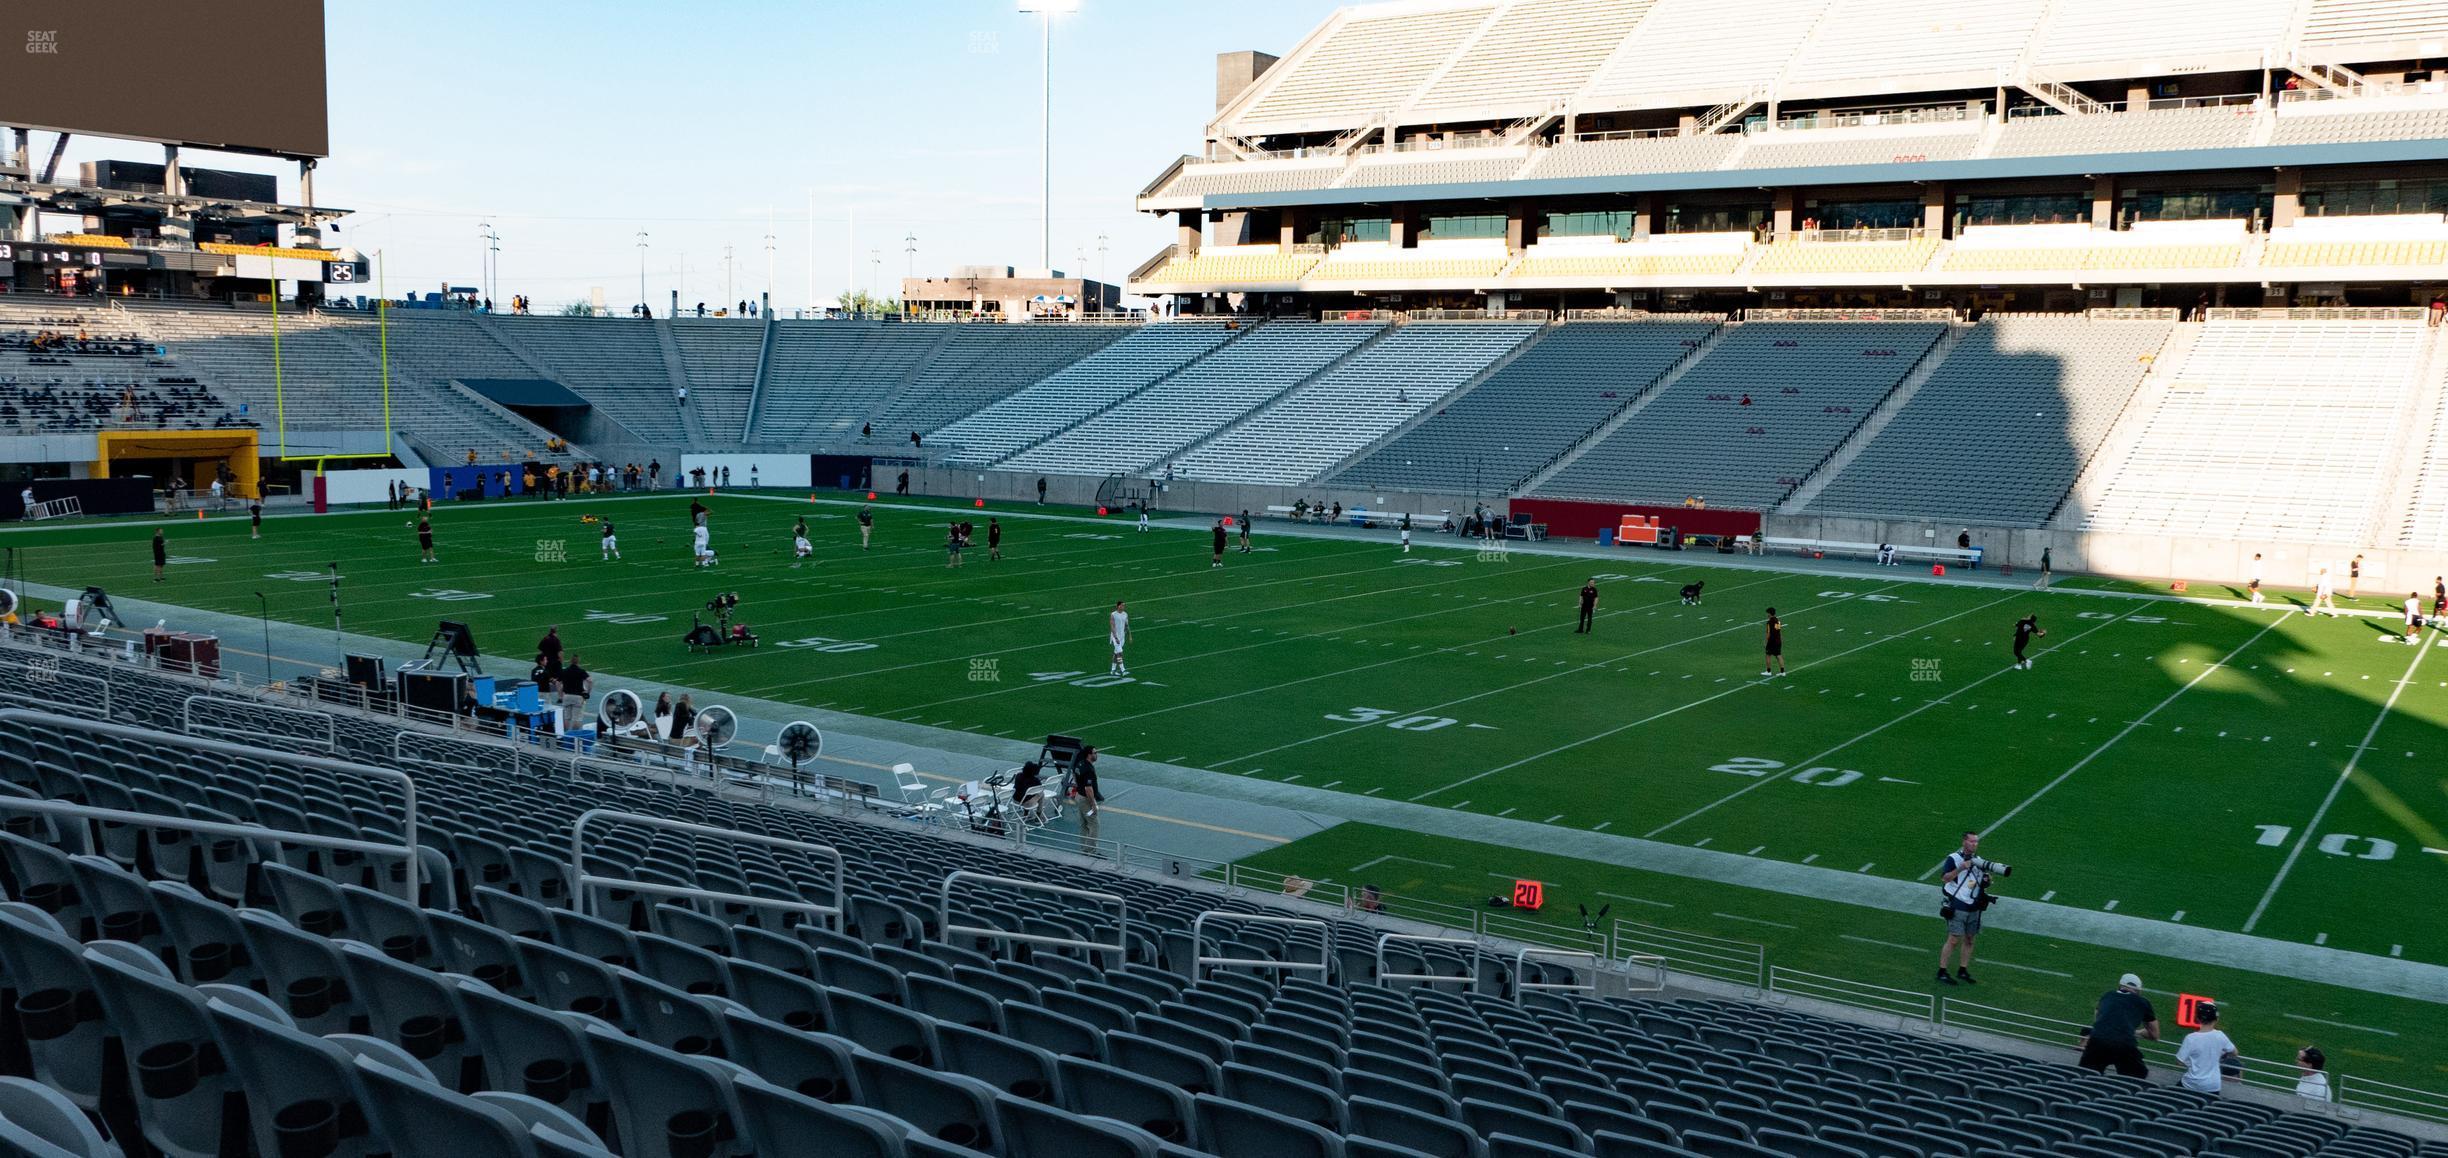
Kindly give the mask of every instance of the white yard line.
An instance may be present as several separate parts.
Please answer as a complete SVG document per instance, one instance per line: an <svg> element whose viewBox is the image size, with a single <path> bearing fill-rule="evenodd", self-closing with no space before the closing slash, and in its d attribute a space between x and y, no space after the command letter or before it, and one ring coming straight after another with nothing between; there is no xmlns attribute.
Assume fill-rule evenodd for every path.
<svg viewBox="0 0 2448 1158"><path fill-rule="evenodd" d="M1484 690L1419 709L1420 714L1433 713L1489 696L1506 693L1562 677L1600 668L1632 658L1667 650L1730 632L1740 631L1757 626L1746 623L1653 646L1601 660L1590 661L1569 670L1551 673L1518 683ZM1367 723L1328 731L1217 762L1217 766L1252 759L1286 749L1381 726L1375 723ZM1807 611L1827 604L1801 609ZM1732 590L1755 584L1742 584Z"/></svg>
<svg viewBox="0 0 2448 1158"><path fill-rule="evenodd" d="M1976 688L1990 680L2016 670L2008 667L1999 669L1937 699L1926 701L1921 705L1777 772L1773 775L1759 778L1646 833L1646 838L1652 838L1734 800L1745 794L1769 783L1785 779L1791 771L1817 766L1824 760L1893 726ZM2048 651L2071 645L2088 635L2121 620L2121 615L2096 624Z"/></svg>
<svg viewBox="0 0 2448 1158"><path fill-rule="evenodd" d="M1416 801L1589 744L1717 700L1788 676L1751 679L1708 696L1693 700L1470 776L1410 798ZM1936 625L2026 594L2019 591L2000 598L1919 626L1877 638L1843 651L1795 666L1799 670L1841 659L1860 651L1912 635ZM1757 628L1757 624L1743 624L1742 628Z"/></svg>
<svg viewBox="0 0 2448 1158"><path fill-rule="evenodd" d="M2219 670L2286 620L2292 611L2281 614L2217 662L2205 665L2194 677L2084 756L2065 771L1981 830L1985 833L1994 832L2059 786L2210 675ZM1939 870L1934 866L1920 877L1925 881Z"/></svg>
<svg viewBox="0 0 2448 1158"><path fill-rule="evenodd" d="M2315 1024L2393 1037L2399 1036L2398 1031L2375 1027L2365 1026L2306 1016L2298 1014L2281 1012L2281 1016L2290 1019Z"/></svg>
<svg viewBox="0 0 2448 1158"><path fill-rule="evenodd" d="M2308 843L2312 840L2341 791L2353 775L2361 759L2431 648L2425 645L2417 648L2402 677L2392 689L2369 728L2290 849L2279 871L2255 906L2242 931L2251 933L2274 899Z"/></svg>

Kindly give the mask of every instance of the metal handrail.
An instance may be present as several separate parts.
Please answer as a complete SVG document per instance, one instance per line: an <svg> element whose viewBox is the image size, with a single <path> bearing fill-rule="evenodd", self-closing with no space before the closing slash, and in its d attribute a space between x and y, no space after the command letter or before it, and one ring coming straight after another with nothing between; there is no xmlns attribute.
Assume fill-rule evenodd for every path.
<svg viewBox="0 0 2448 1158"><path fill-rule="evenodd" d="M1205 967L1250 967L1318 973L1322 978L1328 969L1330 930L1325 921L1315 918L1210 910L1199 913L1193 920L1194 979L1203 978ZM1268 924L1315 928L1320 933L1318 962L1313 962L1252 958L1208 957L1205 953L1205 928L1210 918Z"/></svg>
<svg viewBox="0 0 2448 1158"><path fill-rule="evenodd" d="M948 942L954 934L1008 942L1115 953L1118 960L1128 957L1128 900L1118 894L1044 883L965 870L957 870L945 876L940 886L938 902L938 935ZM964 880L1010 888L1112 903L1116 908L1115 942L1110 944L1080 939L1016 932L985 926L957 926L951 923L950 902L954 884Z"/></svg>
<svg viewBox="0 0 2448 1158"><path fill-rule="evenodd" d="M1598 954L1585 951L1526 946L1516 953L1513 973L1516 1004L1520 1002L1522 995L1531 992L1557 991L1596 992L1596 974L1603 964ZM1567 960L1575 968L1588 968L1591 978L1588 982L1554 983L1525 981L1527 967L1533 955L1546 959Z"/></svg>
<svg viewBox="0 0 2448 1158"><path fill-rule="evenodd" d="M106 719L111 713L111 688L107 678L80 672L65 672L54 664L47 668L39 666L33 661L11 661L0 666L23 669L27 683L37 687L66 680L87 681L100 687L100 706L97 710L91 703L68 700L56 700L30 692L18 692L19 697L27 701L54 707L64 714L77 715L89 711L98 711L100 718Z"/></svg>
<svg viewBox="0 0 2448 1158"><path fill-rule="evenodd" d="M194 710L199 702L310 717L323 728L319 742L325 754L337 756L339 750L336 719L328 714L245 699L236 699L203 693L185 697L181 707L181 731L191 735L206 735L201 729L210 729L210 734L240 737L254 737L276 741L298 738L313 740L312 736L292 737L283 733L254 731L221 725L197 723Z"/></svg>
<svg viewBox="0 0 2448 1158"><path fill-rule="evenodd" d="M1477 938L1388 933L1380 935L1375 950L1375 964L1376 980L1381 983L1392 981L1413 981L1441 984L1462 981L1466 992L1476 992L1483 949L1481 942ZM1470 969L1467 975L1459 978L1437 974L1393 974L1386 971L1387 946L1396 942L1411 944L1441 944L1465 946L1470 950Z"/></svg>
<svg viewBox="0 0 2448 1158"><path fill-rule="evenodd" d="M0 723L25 723L37 730L80 730L153 744L165 743L233 756L263 759L267 754L261 749L209 739L22 709L0 709ZM417 795L415 779L397 770L308 754L273 752L268 755L278 760L356 776L395 780L403 787L402 844L412 849L418 846ZM407 863L406 877L412 898L422 883L422 860L411 855Z"/></svg>
<svg viewBox="0 0 2448 1158"><path fill-rule="evenodd" d="M841 918L846 897L846 865L839 851L832 846L611 809L592 809L580 815L573 824L571 840L571 868L577 912L588 916L588 888L598 886L651 895L715 901L719 903L808 913L821 917ZM827 906L814 903L617 878L597 877L583 869L584 835L589 822L602 819L813 853L831 860L834 904Z"/></svg>
<svg viewBox="0 0 2448 1158"><path fill-rule="evenodd" d="M399 856L410 866L405 875L405 899L413 904L422 903L419 875L420 849L412 843L393 844L299 832L256 825L234 824L52 801L0 795L0 809L76 818L139 827L165 829L244 840L258 840L381 856Z"/></svg>
<svg viewBox="0 0 2448 1158"><path fill-rule="evenodd" d="M2338 1104L2441 1123L2448 1123L2448 1096L2434 1090L2427 1090L2350 1075L2337 1075L2333 1082L2333 1096Z"/></svg>
<svg viewBox="0 0 2448 1158"><path fill-rule="evenodd" d="M1803 997L1875 1011L1922 1022L1934 1028L1941 1023L1936 994L1878 985L1835 976L1770 966L1767 992L1790 997Z"/></svg>
<svg viewBox="0 0 2448 1158"><path fill-rule="evenodd" d="M1764 946L1619 920L1611 931L1609 959L1653 971L1654 984L1638 991L1660 991L1670 972L1766 989L1768 980ZM303 845L395 855L416 846L412 840L397 846L256 827L227 825L0 796L0 811L11 805L27 810L203 833L225 833L239 839L278 840ZM2448 1124L2448 1093L2332 1071L2332 1095L2340 1106ZM2049 1027L2080 1029L2078 1023L1965 1001L1940 999L1934 1032L1979 1032L2047 1044L2067 1040L2047 1035ZM1120 867L1149 872L1169 872L1168 865L1179 864L1183 870L1174 875L1207 877L1224 863L1129 844L1121 848ZM1818 980L1853 991L1865 984L1832 976L1777 970L1781 996L1819 996L1794 980ZM398 776L413 794L414 780L390 770L307 755L275 753L276 759ZM2242 1083L2272 1088L2279 1063L2248 1058ZM1418 919L1483 933L1482 915L1453 908L1455 916L1425 915ZM161 733L70 717L66 723L111 733L157 739ZM1479 946L1479 942L1465 937L1413 937L1387 934L1377 945L1380 971L1388 938ZM571 765L594 765L607 774L635 776L639 770L621 762L608 764L574 757ZM260 750L195 738L193 747L261 756ZM14 632L0 635L0 642L47 652L45 648ZM47 720L45 713L14 709L0 712L0 719ZM143 667L130 669L146 674L195 680L193 673ZM1383 907L1419 908L1419 904L1391 894L1380 896ZM455 737L439 733L419 733L430 739L464 738L467 742L488 745L501 742L489 737ZM422 859L410 857L410 888L421 888ZM754 841L767 839L753 834L715 828L716 835ZM1017 940L1029 936L981 929L979 935ZM1634 951L1655 945L1674 945L1669 954ZM742 903L775 906L782 903L750 896ZM1433 976L1418 979L1442 984L1464 978ZM2421 316L2420 310L2391 311L2384 316ZM685 787L719 789L720 783L693 782ZM1014 882L1051 891L1089 892ZM508 744L515 753L528 745Z"/></svg>

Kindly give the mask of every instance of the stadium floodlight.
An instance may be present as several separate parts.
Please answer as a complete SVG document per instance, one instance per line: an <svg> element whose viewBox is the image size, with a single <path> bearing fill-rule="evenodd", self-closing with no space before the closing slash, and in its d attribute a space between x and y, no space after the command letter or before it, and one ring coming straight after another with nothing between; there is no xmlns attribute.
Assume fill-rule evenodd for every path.
<svg viewBox="0 0 2448 1158"><path fill-rule="evenodd" d="M1050 243L1051 29L1055 15L1077 12L1080 7L1080 0L1018 0L1018 12L1039 14L1043 28L1043 79L1041 121L1041 267L1051 272Z"/></svg>

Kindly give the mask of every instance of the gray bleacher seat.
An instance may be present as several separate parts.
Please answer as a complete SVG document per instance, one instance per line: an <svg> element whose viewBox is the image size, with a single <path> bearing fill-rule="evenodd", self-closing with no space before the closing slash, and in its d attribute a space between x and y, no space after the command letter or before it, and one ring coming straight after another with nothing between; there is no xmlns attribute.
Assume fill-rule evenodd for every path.
<svg viewBox="0 0 2448 1158"><path fill-rule="evenodd" d="M1475 489L1502 491L1516 485L1634 399L1662 373L1707 338L1714 322L1641 321L1569 323L1554 330L1465 394L1439 405L1427 418L1325 481L1335 486L1424 490L1455 486L1462 471Z"/></svg>
<svg viewBox="0 0 2448 1158"><path fill-rule="evenodd" d="M1713 506L1762 510L1781 500L1861 423L1941 336L1939 322L1761 322L1736 324L1711 350L1607 436L1591 444L1539 487L1540 494L1556 497L1675 504L1697 494Z"/></svg>
<svg viewBox="0 0 2448 1158"><path fill-rule="evenodd" d="M1097 412L1078 424L999 463L1002 470L1087 474L1159 469L1168 457L1244 415L1346 355L1385 329L1377 323L1311 323L1269 320L1148 389Z"/></svg>
<svg viewBox="0 0 2448 1158"><path fill-rule="evenodd" d="M1971 329L1890 421L1804 508L1812 513L1891 518L1908 516L1987 526L2037 527L2052 514L2124 409L2174 326L2172 321L2092 321L2080 316L1990 317Z"/></svg>
<svg viewBox="0 0 2448 1158"><path fill-rule="evenodd" d="M887 398L874 422L878 439L890 445L904 442L909 432L929 433L1057 372L1136 332L1134 327L1109 324L1046 324L1006 325L970 324L956 326L940 347L897 392Z"/></svg>
<svg viewBox="0 0 2448 1158"><path fill-rule="evenodd" d="M866 321L784 321L775 322L774 341L751 437L758 442L851 442L891 393L935 356L957 327L951 325L886 323Z"/></svg>
<svg viewBox="0 0 2448 1158"><path fill-rule="evenodd" d="M1405 421L1425 411L1540 331L1535 324L1503 322L1408 323L1353 357L1252 414L1249 418L1179 456L1179 475L1190 479L1291 485L1308 482Z"/></svg>
<svg viewBox="0 0 2448 1158"><path fill-rule="evenodd" d="M532 316L493 316L476 323L495 330L508 343L528 351L557 380L642 441L660 445L687 443L657 327L668 324L627 319L568 318ZM675 477L678 463L666 463L665 480Z"/></svg>
<svg viewBox="0 0 2448 1158"><path fill-rule="evenodd" d="M43 1085L20 1077L0 1077L0 1149L29 1158L115 1158L120 1152L67 1097Z"/></svg>
<svg viewBox="0 0 2448 1158"><path fill-rule="evenodd" d="M1162 959L1081 973L1014 964L989 942L987 970L915 952L865 955L854 937L825 941L826 963L899 973L906 994L992 977L1011 984L1002 1032L822 983L800 940L734 927L733 948L761 943L784 968L651 934L549 916L565 910L487 890L461 898L433 891L422 908L432 960L401 959L355 939L377 935L415 959L418 924L398 908L259 866L252 884L335 934L329 940L278 917L158 882L149 891L182 964L201 959L177 933L264 941L272 978L315 978L336 957L347 984L319 994L174 981L140 945L93 939L124 901L77 921L87 946L30 905L0 906L10 985L94 984L92 1034L115 1039L136 1090L125 1104L102 1082L98 1110L184 1158L215 1150L218 1081L247 1089L258 1151L284 1152L538 1154L715 1155L774 1152L782 1137L832 1153L944 1154L952 1144L1004 1155L1182 1153L1547 1155L1648 1153L1866 1155L2019 1152L2150 1154L2214 1146L2227 1153L2419 1155L2410 1138L1991 1054L1965 1066L1963 1045L1734 1001L1561 996L1520 1004L1490 995L1232 975L1168 982ZM1182 884L1051 863L1009 848L949 843L920 830L639 781L527 777L410 760L428 825L531 829L540 856L582 811L601 806L825 842L874 879L954 857L994 874L1089 885L1129 896L1133 923L1180 926L1223 898ZM72 722L0 733L0 775L35 780L33 753L110 751L77 788L180 763L185 741L167 729L146 739L82 734ZM718 879L774 857L716 837L659 841L630 828L605 831L605 850L649 850L680 879ZM564 1005L585 997L601 1018L552 1010L435 969L464 953ZM509 936L442 907L481 905L515 918L525 934L636 952L633 974L560 944ZM262 786L285 774L271 755L195 770L204 779ZM371 1031L316 1037L289 1024L285 1004ZM43 883L15 866L68 876L60 865L8 843L11 888ZM642 1039L699 1036L720 1059L668 1050ZM113 677L167 697L181 685L131 671ZM233 1071L219 1079L197 1061L217 1040ZM742 1003L684 989L720 975ZM352 879L382 876L363 864L324 863ZM1984 1108L1978 1132L1959 1128L1965 1103ZM378 733L356 738L368 757L390 748ZM940 1057L952 1074L891 1059ZM75 844L79 829L61 824L44 835ZM1094 920L1051 904L1047 918ZM17 958L49 953L41 973Z"/></svg>
<svg viewBox="0 0 2448 1158"><path fill-rule="evenodd" d="M986 465L1067 427L1169 377L1197 359L1238 336L1240 332L1216 323L1164 323L1147 325L1028 386L934 431L931 440L949 449L949 461L966 465Z"/></svg>

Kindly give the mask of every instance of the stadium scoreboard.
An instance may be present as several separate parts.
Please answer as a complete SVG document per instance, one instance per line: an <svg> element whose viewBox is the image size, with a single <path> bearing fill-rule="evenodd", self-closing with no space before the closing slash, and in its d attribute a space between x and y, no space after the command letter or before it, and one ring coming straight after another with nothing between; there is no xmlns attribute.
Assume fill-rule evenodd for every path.
<svg viewBox="0 0 2448 1158"><path fill-rule="evenodd" d="M323 0L14 0L0 7L0 51L9 62L0 68L0 123L18 127L295 157L329 155Z"/></svg>

